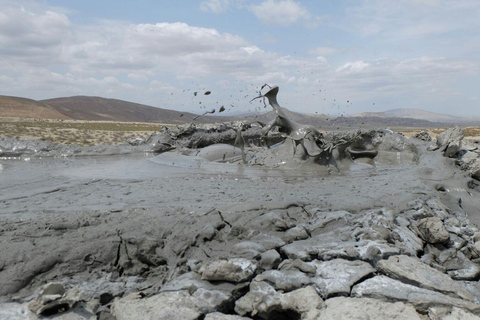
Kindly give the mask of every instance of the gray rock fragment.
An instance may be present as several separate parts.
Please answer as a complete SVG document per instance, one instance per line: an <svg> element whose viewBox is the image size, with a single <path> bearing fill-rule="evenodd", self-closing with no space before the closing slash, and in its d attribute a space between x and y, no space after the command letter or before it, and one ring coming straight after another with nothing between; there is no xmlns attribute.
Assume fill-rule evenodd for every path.
<svg viewBox="0 0 480 320"><path fill-rule="evenodd" d="M464 284L455 281L445 274L425 264L418 259L403 255L398 256L393 256L386 260L382 260L377 263L377 269L381 272L392 278L399 280L405 283L416 285L423 288L441 292L451 296L464 299L470 301L474 300L472 294L462 285Z"/></svg>
<svg viewBox="0 0 480 320"><path fill-rule="evenodd" d="M259 275L253 280L258 282L265 281L272 284L276 290L282 290L286 292L292 291L298 289L307 285L311 283L312 279L304 273L298 270L270 270L266 271Z"/></svg>
<svg viewBox="0 0 480 320"><path fill-rule="evenodd" d="M424 241L434 244L437 243L445 243L450 239L450 235L446 229L441 219L437 217L432 217L428 218L425 218L419 221L417 225L418 230L420 233L420 235Z"/></svg>
<svg viewBox="0 0 480 320"><path fill-rule="evenodd" d="M445 131L437 136L437 144L444 153L444 157L453 157L460 148L462 141L464 137L464 129L457 127L453 128L450 128Z"/></svg>
<svg viewBox="0 0 480 320"><path fill-rule="evenodd" d="M313 283L323 283L325 288L325 292L321 292L324 297L329 297L335 295L349 295L352 286L357 282L375 272L375 269L368 263L361 261L350 261L342 259L335 259L328 261L320 261L316 260L310 263L316 266L317 272ZM319 286L320 289L323 286Z"/></svg>
<svg viewBox="0 0 480 320"><path fill-rule="evenodd" d="M478 280L480 277L480 266L477 264L469 261L465 263L468 265L464 268L455 270L448 271L448 276L449 274L452 279L459 280Z"/></svg>
<svg viewBox="0 0 480 320"><path fill-rule="evenodd" d="M275 319L279 318L288 319L296 319L311 320L318 319L320 311L324 304L322 300L314 288L310 286L303 288L284 294L277 292L272 286L265 282L261 281L253 281L250 286L250 291L243 297L235 302L235 312L242 316L246 315L263 319Z"/></svg>
<svg viewBox="0 0 480 320"><path fill-rule="evenodd" d="M409 224L401 224L395 227L392 231L394 233L393 237L395 240L395 244L402 252L412 256L417 256L418 252L423 252L424 242L418 237L416 233L413 232L407 227L411 224L405 218L400 217L396 219L401 223L405 220Z"/></svg>
<svg viewBox="0 0 480 320"><path fill-rule="evenodd" d="M286 231L284 236L283 239L288 243L299 240L303 240L309 238L309 235L306 229L302 226L297 226L295 227L290 229Z"/></svg>
<svg viewBox="0 0 480 320"><path fill-rule="evenodd" d="M281 261L281 257L279 253L275 250L272 249L262 253L259 261L258 266L259 269L268 270L277 268Z"/></svg>
<svg viewBox="0 0 480 320"><path fill-rule="evenodd" d="M369 297L383 300L407 302L415 306L417 312L426 313L430 307L454 306L468 310L476 314L480 313L480 306L468 301L451 297L441 293L407 284L401 282L384 276L377 276L354 286L351 293L352 297Z"/></svg>
<svg viewBox="0 0 480 320"><path fill-rule="evenodd" d="M217 281L240 282L246 281L252 278L255 272L257 265L251 261L246 259L240 258L233 258L226 260L218 260L208 261L203 263L199 270L202 280Z"/></svg>
<svg viewBox="0 0 480 320"><path fill-rule="evenodd" d="M424 141L428 141L426 142L432 141L432 139L428 132L424 131L422 131L411 137L417 139Z"/></svg>
<svg viewBox="0 0 480 320"><path fill-rule="evenodd" d="M412 306L399 302L392 303L370 298L354 298L336 297L325 301L326 307L322 310L318 320L362 320L366 319L373 320L383 320L387 319L406 320L419 320L421 319L419 315Z"/></svg>
<svg viewBox="0 0 480 320"><path fill-rule="evenodd" d="M441 318L438 320L480 320L480 317L477 316L471 313L459 308L455 307L453 307L450 313L446 315L445 315Z"/></svg>
<svg viewBox="0 0 480 320"><path fill-rule="evenodd" d="M289 259L286 259L282 261L282 262L278 267L279 270L298 270L303 272L304 273L310 274L314 275L317 271L316 266L298 259L293 260Z"/></svg>
<svg viewBox="0 0 480 320"><path fill-rule="evenodd" d="M220 291L229 295L236 299L240 297L245 294L248 289L248 283L235 283L229 282L211 281L201 280L200 275L194 272L189 272L175 278L171 281L161 287L160 292L164 292L186 290L191 294L195 293L198 289L204 289L212 291Z"/></svg>
<svg viewBox="0 0 480 320"><path fill-rule="evenodd" d="M117 320L123 320L140 319L149 320L166 319L164 320L175 319L196 320L204 314L214 312L221 308L224 304L229 303L230 297L218 291L212 291L208 292L202 289L198 294L191 295L188 291L184 290L172 292L163 292L148 298L142 299L137 296L133 295L120 299L115 299L112 306L113 314Z"/></svg>
<svg viewBox="0 0 480 320"><path fill-rule="evenodd" d="M77 301L76 297L74 292L69 295L66 291L64 287L61 283L49 283L44 286L40 292L37 297L28 304L29 309L38 315L50 315L67 311L73 307Z"/></svg>

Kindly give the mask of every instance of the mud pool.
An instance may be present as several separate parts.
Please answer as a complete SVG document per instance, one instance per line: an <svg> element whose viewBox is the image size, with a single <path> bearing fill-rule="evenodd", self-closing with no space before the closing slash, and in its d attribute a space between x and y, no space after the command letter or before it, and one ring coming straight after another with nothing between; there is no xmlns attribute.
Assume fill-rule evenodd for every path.
<svg viewBox="0 0 480 320"><path fill-rule="evenodd" d="M290 200L321 203L327 208L333 210L343 209L356 210L378 206L396 205L399 196L415 197L425 191L425 184L411 177L419 170L418 166L409 160L401 160L401 153L392 154L385 165L376 161L360 162L344 161L339 172L335 167L311 166L294 169L269 169L245 166L240 163L220 163L210 162L200 157L182 156L172 151L153 157L138 155L105 157L46 159L36 159L28 161L2 161L0 193L0 206L3 218L31 218L51 213L68 213L86 210L106 210L115 211L136 208L165 208L182 207L194 211L234 203ZM394 165L392 159L399 162Z"/></svg>

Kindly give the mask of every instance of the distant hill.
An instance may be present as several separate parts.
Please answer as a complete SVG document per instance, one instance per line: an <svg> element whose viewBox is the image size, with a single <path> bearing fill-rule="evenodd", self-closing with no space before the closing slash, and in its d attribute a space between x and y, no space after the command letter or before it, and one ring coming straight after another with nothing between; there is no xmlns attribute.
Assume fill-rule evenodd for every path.
<svg viewBox="0 0 480 320"><path fill-rule="evenodd" d="M205 123L224 122L240 120L241 121L266 123L274 119L275 115L272 110L261 114L228 116L221 114L199 116L193 113L174 111L116 99L109 99L100 97L84 96L65 97L38 101L23 98L0 96L0 117L12 117L46 119L65 119L95 121L139 122L173 124L181 124L190 122ZM367 129L380 128L426 128L447 127L453 124L467 125L467 122L462 122L457 119L464 119L413 109L397 109L384 112L367 112L353 116L338 117L298 113L285 110L286 114L293 120L304 124L308 124L324 130L343 130L363 128Z"/></svg>
<svg viewBox="0 0 480 320"><path fill-rule="evenodd" d="M366 112L352 116L355 117L372 117L385 118L389 117L398 118L408 118L420 120L425 120L433 122L438 122L454 124L479 123L480 119L476 118L472 118L458 117L453 116L444 114L431 112L417 109L400 108L402 109L395 109L389 110L382 112Z"/></svg>
<svg viewBox="0 0 480 320"><path fill-rule="evenodd" d="M23 118L46 119L64 119L62 120L70 119L69 117L59 112L50 106L44 103L37 101L31 99L7 96L0 95L0 117L16 117Z"/></svg>
<svg viewBox="0 0 480 320"><path fill-rule="evenodd" d="M196 115L191 113L174 111L174 110L163 109L135 103L114 99L109 99L100 97L82 96L75 96L73 97L67 97L44 100L40 101L49 105L59 112L73 119L78 120L110 121L133 122L142 122L159 123L178 124L185 123L193 120Z"/></svg>

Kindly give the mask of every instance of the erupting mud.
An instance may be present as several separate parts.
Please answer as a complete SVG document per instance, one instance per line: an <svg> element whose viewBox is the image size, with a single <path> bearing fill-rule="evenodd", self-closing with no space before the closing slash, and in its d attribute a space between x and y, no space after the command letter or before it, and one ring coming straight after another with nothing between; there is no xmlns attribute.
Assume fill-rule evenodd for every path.
<svg viewBox="0 0 480 320"><path fill-rule="evenodd" d="M0 282L0 319L32 319L51 317L57 319L361 319L480 319L480 232L480 146L464 140L461 128L448 129L433 142L424 135L408 139L389 130L361 130L345 132L320 132L315 128L294 122L277 102L278 87L273 87L263 94L277 115L270 123L225 123L213 125L188 125L164 129L145 140L134 140L119 146L80 147L0 138Z"/></svg>

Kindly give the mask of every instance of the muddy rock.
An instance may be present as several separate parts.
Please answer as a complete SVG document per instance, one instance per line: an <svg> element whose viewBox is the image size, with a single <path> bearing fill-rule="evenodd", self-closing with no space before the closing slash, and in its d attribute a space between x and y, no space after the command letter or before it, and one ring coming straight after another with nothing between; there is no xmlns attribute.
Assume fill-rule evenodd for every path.
<svg viewBox="0 0 480 320"><path fill-rule="evenodd" d="M309 238L309 235L305 227L301 226L296 226L286 231L284 237L282 238L286 241L284 242L290 243L297 240L303 240Z"/></svg>
<svg viewBox="0 0 480 320"><path fill-rule="evenodd" d="M480 159L478 159L472 163L469 169L469 170L471 177L477 180L480 180Z"/></svg>
<svg viewBox="0 0 480 320"><path fill-rule="evenodd" d="M432 139L430 135L425 131L421 131L413 136L413 138L418 139L424 141L428 141L426 142L432 141Z"/></svg>
<svg viewBox="0 0 480 320"><path fill-rule="evenodd" d="M251 279L253 276L257 267L256 263L246 259L240 258L234 258L226 260L219 260L207 261L203 263L198 272L201 276L202 280L235 282L236 283L245 281Z"/></svg>
<svg viewBox="0 0 480 320"><path fill-rule="evenodd" d="M141 262L151 266L157 266L166 264L166 259L158 255L156 251L160 244L157 240L153 239L145 238L139 242L137 246L137 250L135 253L137 259Z"/></svg>
<svg viewBox="0 0 480 320"><path fill-rule="evenodd" d="M446 229L443 222L440 218L436 217L432 217L430 218L424 218L418 222L417 227L423 240L429 243L435 244L436 243L445 243L450 239L450 235Z"/></svg>
<svg viewBox="0 0 480 320"><path fill-rule="evenodd" d="M353 320L362 320L366 319L373 320L396 319L401 320L420 320L422 319L412 306L399 302L394 303L368 298L353 298L338 297L325 300L326 308L322 310L320 315L319 320L342 320L346 319Z"/></svg>
<svg viewBox="0 0 480 320"><path fill-rule="evenodd" d="M456 161L456 165L460 167L463 170L468 170L474 163L478 161L479 157L479 153L472 151L467 151L461 155Z"/></svg>
<svg viewBox="0 0 480 320"><path fill-rule="evenodd" d="M480 320L480 317L464 310L456 307L453 307L451 311L438 317L439 320ZM429 311L429 315L431 319L436 320L434 317L430 316L431 314Z"/></svg>
<svg viewBox="0 0 480 320"><path fill-rule="evenodd" d="M320 288L324 287L325 291L320 293L326 298L332 296L336 296L341 295L348 296L353 285L361 280L374 273L375 269L368 263L361 261L350 261L342 259L336 259L328 261L320 261L316 260L310 263L316 266L316 277L314 281L317 284L324 284L318 287Z"/></svg>
<svg viewBox="0 0 480 320"><path fill-rule="evenodd" d="M394 279L396 279L409 284L414 284L419 287L436 291L441 292L454 297L472 301L473 297L471 294L461 283L454 281L448 276L431 267L426 265L419 260L418 259L403 255L390 257L388 260L382 260L377 263L377 269L381 272Z"/></svg>
<svg viewBox="0 0 480 320"><path fill-rule="evenodd" d="M272 249L262 253L258 264L259 269L268 270L277 268L281 261L281 257L278 251Z"/></svg>
<svg viewBox="0 0 480 320"><path fill-rule="evenodd" d="M230 297L218 291L210 291L199 289L192 295L187 291L184 290L172 292L163 292L148 298L140 299L136 296L130 296L120 299L115 299L112 306L113 314L117 320L144 319L190 319L195 320L204 314L214 312L217 310L222 310L223 306L229 303Z"/></svg>
<svg viewBox="0 0 480 320"><path fill-rule="evenodd" d="M410 229L411 224L408 220L403 217L396 217L396 223L397 225L393 228L392 233L392 238L394 239L396 246L400 249L402 253L407 254L412 256L416 256L423 251L424 243L421 238L417 236L417 234Z"/></svg>
<svg viewBox="0 0 480 320"><path fill-rule="evenodd" d="M448 129L442 133L437 136L437 144L440 149L443 153L445 157L452 157L460 150L463 138L464 138L464 132L462 128L456 127Z"/></svg>
<svg viewBox="0 0 480 320"><path fill-rule="evenodd" d="M394 219L389 211L383 211L369 210L357 215L344 211L330 212L317 212L308 226L309 232L311 236L307 239L295 241L282 247L281 250L289 259L299 259L305 261L311 261L315 259L324 260L328 260L339 258L350 260L353 259L359 259L369 261L375 261L393 255L400 254L400 248L389 242L384 239L385 234L388 233L388 228L394 228ZM363 239L363 235L367 233L375 234L378 232L369 226L374 225L380 226L382 236L374 238L375 240L367 239ZM391 238L389 233L386 238Z"/></svg>
<svg viewBox="0 0 480 320"><path fill-rule="evenodd" d="M264 281L270 283L277 291L280 290L287 292L295 290L305 286L312 283L312 278L302 272L298 270L268 270L257 276L253 281L259 282Z"/></svg>
<svg viewBox="0 0 480 320"><path fill-rule="evenodd" d="M464 280L477 281L480 277L480 265L471 261L467 259L465 259L461 262L463 262L462 267L458 269L448 271L448 275L453 279L458 280Z"/></svg>
<svg viewBox="0 0 480 320"><path fill-rule="evenodd" d="M28 305L29 309L38 315L51 315L64 312L72 308L78 300L73 289L68 295L64 287L61 283L50 283L45 285L39 293L36 299L32 300Z"/></svg>
<svg viewBox="0 0 480 320"><path fill-rule="evenodd" d="M298 259L284 259L278 267L279 270L298 270L302 272L310 275L314 275L316 272L316 266Z"/></svg>
<svg viewBox="0 0 480 320"><path fill-rule="evenodd" d="M250 286L250 292L236 302L235 309L236 313L243 316L248 316L257 317L261 319L274 319L278 318L293 319L317 319L320 311L324 304L323 301L312 286L305 287L285 294L279 293L270 285L266 282L260 281L261 282L254 281Z"/></svg>
<svg viewBox="0 0 480 320"><path fill-rule="evenodd" d="M248 282L238 283L227 282L217 281L212 281L212 282L201 279L200 275L194 272L189 272L175 278L161 287L159 292L171 292L183 290L187 290L190 294L194 294L197 290L201 289L213 291L218 291L230 296L236 299L242 296L247 290L249 284Z"/></svg>
<svg viewBox="0 0 480 320"><path fill-rule="evenodd" d="M454 298L441 293L407 284L401 282L384 276L377 276L354 286L351 293L352 297L367 297L389 301L398 301L407 302L413 305L419 313L426 313L430 307L454 306L471 311L477 314L480 312L480 306L471 302L461 299Z"/></svg>

